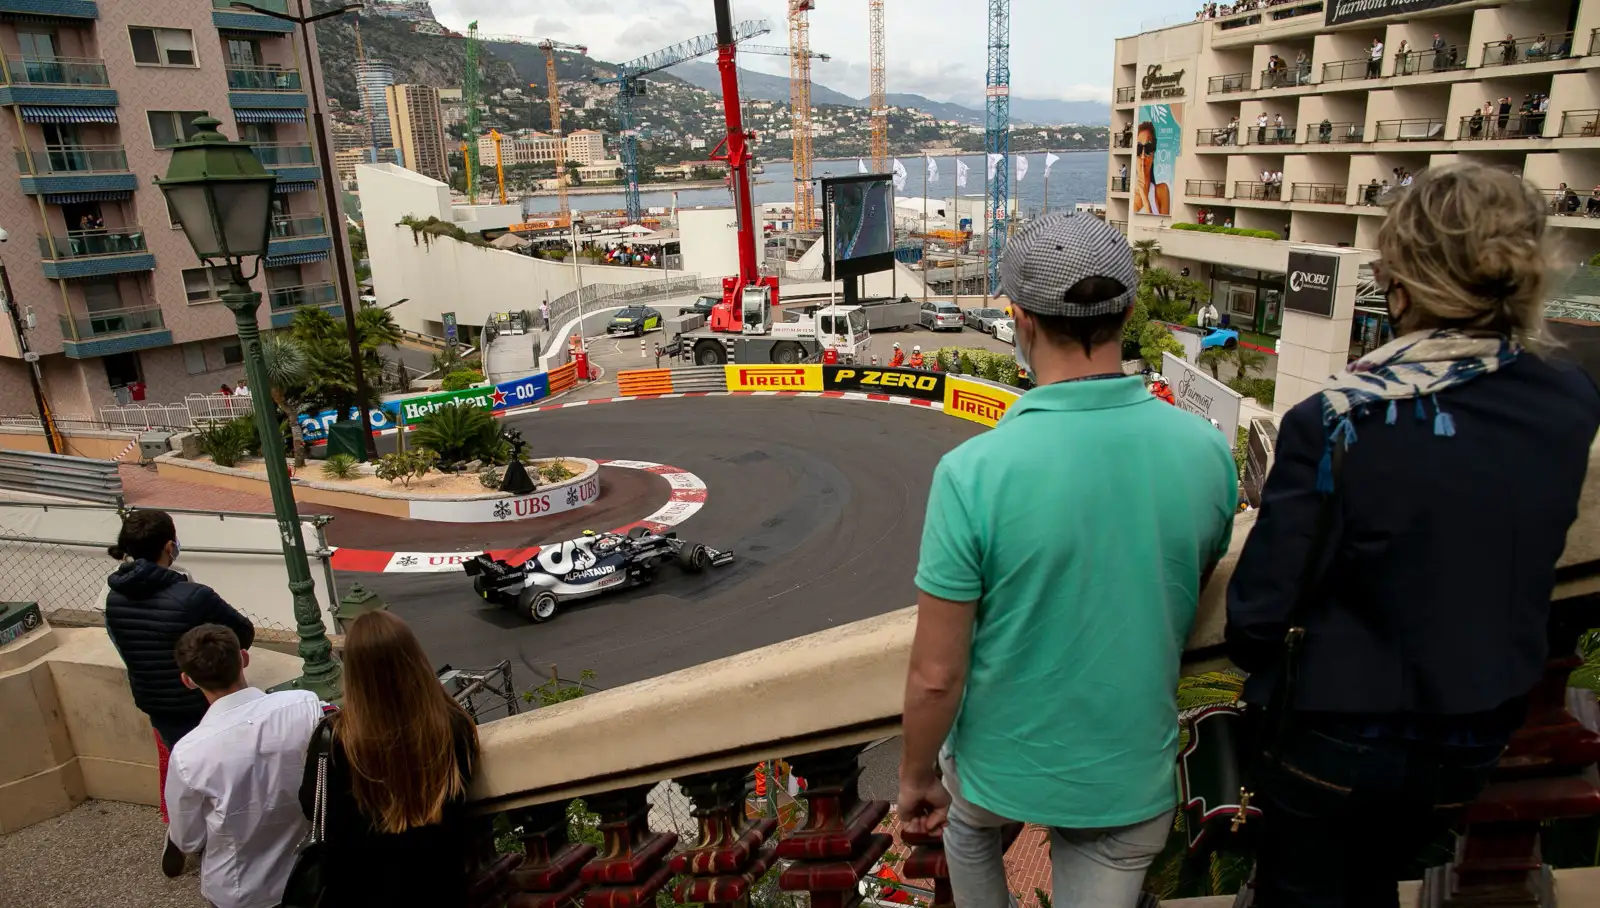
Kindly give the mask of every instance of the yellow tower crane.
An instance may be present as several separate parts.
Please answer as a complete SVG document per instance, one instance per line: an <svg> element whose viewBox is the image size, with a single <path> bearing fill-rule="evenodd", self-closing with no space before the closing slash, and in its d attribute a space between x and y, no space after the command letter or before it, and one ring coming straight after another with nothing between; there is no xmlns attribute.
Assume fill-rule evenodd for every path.
<svg viewBox="0 0 1600 908"><path fill-rule="evenodd" d="M496 129L491 129L490 136L495 146L495 161L500 204L507 205L508 201L505 183L502 150L503 135Z"/></svg>
<svg viewBox="0 0 1600 908"><path fill-rule="evenodd" d="M538 44L546 55L547 83L547 92L550 111L551 131L556 140L555 146L556 154L555 158L560 218L563 224L570 224L570 214L564 137L561 121L561 105L556 63L556 50L565 50L587 55L587 47L546 40Z"/></svg>
<svg viewBox="0 0 1600 908"><path fill-rule="evenodd" d="M793 141L793 164L795 188L794 229L800 232L817 230L815 189L812 184L813 160L813 137L811 115L811 70L812 54L810 50L809 13L814 7L814 0L789 0L790 53L791 59L791 133Z"/></svg>
<svg viewBox="0 0 1600 908"><path fill-rule="evenodd" d="M889 170L888 107L886 96L886 49L884 19L884 0L869 0L870 83L871 148L874 172L885 173Z"/></svg>
<svg viewBox="0 0 1600 908"><path fill-rule="evenodd" d="M463 142L459 144L459 149L463 154L466 172L466 186L471 197L475 199L476 195L476 189L475 176L473 166L473 155L469 153L469 143Z"/></svg>

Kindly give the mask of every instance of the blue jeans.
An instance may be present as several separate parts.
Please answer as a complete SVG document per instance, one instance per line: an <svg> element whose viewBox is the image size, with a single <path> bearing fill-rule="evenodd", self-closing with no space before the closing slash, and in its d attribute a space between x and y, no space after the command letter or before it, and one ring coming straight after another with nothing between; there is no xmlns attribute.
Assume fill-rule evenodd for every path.
<svg viewBox="0 0 1600 908"><path fill-rule="evenodd" d="M1124 827L1100 829L1051 829L1052 899L1053 908L1135 908L1147 870L1166 844L1173 825L1173 809L1147 821ZM1001 845L1002 827L1015 821L968 802L962 796L955 758L945 749L940 756L944 784L951 797L949 820L942 837L956 908L1015 908L1016 903L1007 883Z"/></svg>
<svg viewBox="0 0 1600 908"><path fill-rule="evenodd" d="M1417 877L1414 865L1427 847L1448 832L1489 781L1511 733L1498 727L1416 730L1403 721L1379 722L1324 717L1303 722L1284 745L1281 764L1263 774L1258 795L1263 812L1256 872L1255 908L1393 908L1399 904L1397 881Z"/></svg>

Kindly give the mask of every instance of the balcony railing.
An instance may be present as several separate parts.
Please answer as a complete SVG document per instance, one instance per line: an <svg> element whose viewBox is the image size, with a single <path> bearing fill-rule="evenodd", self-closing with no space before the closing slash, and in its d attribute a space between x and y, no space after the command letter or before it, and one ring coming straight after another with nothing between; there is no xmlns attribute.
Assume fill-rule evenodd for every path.
<svg viewBox="0 0 1600 908"><path fill-rule="evenodd" d="M1423 118L1408 118L1393 120L1383 120L1376 123L1375 141L1443 141L1446 123L1442 120Z"/></svg>
<svg viewBox="0 0 1600 908"><path fill-rule="evenodd" d="M1543 62L1564 59L1572 55L1573 32L1563 32L1489 42L1485 42L1481 66L1486 67Z"/></svg>
<svg viewBox="0 0 1600 908"><path fill-rule="evenodd" d="M1310 80L1310 67L1298 68L1290 63L1286 68L1278 71L1264 70L1260 72L1260 89L1273 89L1291 87L1309 84Z"/></svg>
<svg viewBox="0 0 1600 908"><path fill-rule="evenodd" d="M1196 129L1196 141L1198 146L1237 146L1238 142L1238 127L1232 127Z"/></svg>
<svg viewBox="0 0 1600 908"><path fill-rule="evenodd" d="M1346 204L1347 187L1342 184L1324 183L1304 183L1296 182L1291 185L1291 201L1321 204Z"/></svg>
<svg viewBox="0 0 1600 908"><path fill-rule="evenodd" d="M129 170L125 151L121 145L64 145L60 146L47 146L42 150L16 150L15 155L20 174L124 173Z"/></svg>
<svg viewBox="0 0 1600 908"><path fill-rule="evenodd" d="M1462 140L1475 140L1541 138L1548 114L1521 115L1516 113L1502 118L1498 114L1490 115L1475 114L1461 117L1457 139Z"/></svg>
<svg viewBox="0 0 1600 908"><path fill-rule="evenodd" d="M1446 72L1466 69L1466 62L1457 45L1450 45L1442 52L1431 49L1411 50L1395 54L1395 76L1405 76L1428 72Z"/></svg>
<svg viewBox="0 0 1600 908"><path fill-rule="evenodd" d="M1540 190L1546 201L1553 216L1580 216L1595 217L1600 216L1600 200L1573 189Z"/></svg>
<svg viewBox="0 0 1600 908"><path fill-rule="evenodd" d="M133 226L68 232L64 235L47 236L41 235L38 239L41 258L49 260L59 260L146 253L145 232L141 227Z"/></svg>
<svg viewBox="0 0 1600 908"><path fill-rule="evenodd" d="M1596 28L1591 31L1588 53L1591 55L1600 54L1600 28Z"/></svg>
<svg viewBox="0 0 1600 908"><path fill-rule="evenodd" d="M315 161L311 144L302 144L267 143L252 146L252 150L265 167L303 166L312 165Z"/></svg>
<svg viewBox="0 0 1600 908"><path fill-rule="evenodd" d="M1133 143L1133 136L1130 130L1129 132L1120 133L1113 135L1113 147L1123 149L1131 148Z"/></svg>
<svg viewBox="0 0 1600 908"><path fill-rule="evenodd" d="M66 57L40 58L23 57L6 61L6 79L10 85L107 87L109 83L104 62L98 58L70 58Z"/></svg>
<svg viewBox="0 0 1600 908"><path fill-rule="evenodd" d="M228 89L237 91L290 92L299 92L303 90L299 71L294 69L240 67L227 67Z"/></svg>
<svg viewBox="0 0 1600 908"><path fill-rule="evenodd" d="M285 239L327 235L326 220L318 214L309 216L287 216L274 218L271 227L271 239Z"/></svg>
<svg viewBox="0 0 1600 908"><path fill-rule="evenodd" d="M276 311L297 309L306 306L323 306L337 303L337 295L334 285L330 282L269 290L270 308Z"/></svg>
<svg viewBox="0 0 1600 908"><path fill-rule="evenodd" d="M1226 198L1226 182L1215 180L1185 180L1185 196L1197 198Z"/></svg>
<svg viewBox="0 0 1600 908"><path fill-rule="evenodd" d="M1215 94L1247 91L1251 89L1251 73L1247 72L1231 74L1211 77L1208 81L1208 92Z"/></svg>
<svg viewBox="0 0 1600 908"><path fill-rule="evenodd" d="M1364 58L1341 60L1323 64L1322 82L1327 83L1377 78L1381 72L1381 61Z"/></svg>
<svg viewBox="0 0 1600 908"><path fill-rule="evenodd" d="M1600 136L1600 109L1568 111L1562 114L1561 137L1593 137Z"/></svg>
<svg viewBox="0 0 1600 908"><path fill-rule="evenodd" d="M60 315L60 324L63 337L77 339L159 330L164 328L164 319L159 306L99 311L85 315Z"/></svg>
<svg viewBox="0 0 1600 908"><path fill-rule="evenodd" d="M1256 181L1235 181L1232 198L1238 200L1281 201L1281 183L1271 183Z"/></svg>
<svg viewBox="0 0 1600 908"><path fill-rule="evenodd" d="M1358 143L1363 141L1364 124L1351 122L1327 122L1310 125L1306 128L1304 142L1308 144L1335 144Z"/></svg>
<svg viewBox="0 0 1600 908"><path fill-rule="evenodd" d="M1115 91L1115 104L1130 103L1136 100L1136 86L1126 86L1124 87L1118 87Z"/></svg>
<svg viewBox="0 0 1600 908"><path fill-rule="evenodd" d="M1126 220L1109 220L1108 223L1124 235L1128 235L1128 224Z"/></svg>
<svg viewBox="0 0 1600 908"><path fill-rule="evenodd" d="M1245 139L1245 144L1264 145L1291 145L1297 143L1297 128L1292 124L1286 123L1281 126L1270 123L1265 126L1256 125L1250 126L1246 132Z"/></svg>
<svg viewBox="0 0 1600 908"><path fill-rule="evenodd" d="M1109 191L1113 192L1124 193L1129 191L1129 178L1125 176L1110 177L1110 182Z"/></svg>

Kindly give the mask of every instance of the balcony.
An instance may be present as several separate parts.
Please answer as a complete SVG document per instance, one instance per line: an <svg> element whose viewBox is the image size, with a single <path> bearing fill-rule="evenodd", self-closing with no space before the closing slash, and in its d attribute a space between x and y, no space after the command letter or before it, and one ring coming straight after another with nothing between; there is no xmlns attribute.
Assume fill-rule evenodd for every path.
<svg viewBox="0 0 1600 908"><path fill-rule="evenodd" d="M1187 197L1196 198L1212 198L1221 199L1226 198L1226 182L1217 180L1192 180L1186 180L1184 192Z"/></svg>
<svg viewBox="0 0 1600 908"><path fill-rule="evenodd" d="M321 170L318 165L311 145L302 143L265 143L252 145L252 150L265 167L275 172L281 181L288 182L313 181L321 179Z"/></svg>
<svg viewBox="0 0 1600 908"><path fill-rule="evenodd" d="M1258 145L1292 145L1297 144L1297 130L1293 123L1280 126L1271 123L1265 126L1258 125L1248 128L1244 133L1245 144Z"/></svg>
<svg viewBox="0 0 1600 908"><path fill-rule="evenodd" d="M1373 60L1368 57L1330 62L1323 64L1322 83L1339 82L1378 78L1381 71L1381 61Z"/></svg>
<svg viewBox="0 0 1600 908"><path fill-rule="evenodd" d="M1446 124L1443 120L1426 118L1407 118L1403 119L1376 121L1374 141L1387 142L1445 141L1444 132Z"/></svg>
<svg viewBox="0 0 1600 908"><path fill-rule="evenodd" d="M1346 205L1347 187L1341 184L1325 183L1297 183L1291 184L1291 201L1319 204Z"/></svg>
<svg viewBox="0 0 1600 908"><path fill-rule="evenodd" d="M1461 117L1457 139L1462 141L1524 139L1541 138L1549 114L1536 114L1525 116L1515 114L1502 118L1497 115L1470 115Z"/></svg>
<svg viewBox="0 0 1600 908"><path fill-rule="evenodd" d="M1238 127L1211 128L1196 129L1196 140L1197 146L1213 146L1222 147L1238 145Z"/></svg>
<svg viewBox="0 0 1600 908"><path fill-rule="evenodd" d="M220 30L240 32L267 32L277 34L290 34L295 28L292 23L245 10L232 9L232 0L213 0L213 25ZM287 12L287 0L250 0L251 6L280 12Z"/></svg>
<svg viewBox="0 0 1600 908"><path fill-rule="evenodd" d="M83 359L172 345L172 332L166 329L160 306L97 311L86 315L62 315L60 321L65 355L71 358Z"/></svg>
<svg viewBox="0 0 1600 908"><path fill-rule="evenodd" d="M64 235L38 236L38 243L43 271L46 277L54 279L67 279L95 277L154 270L155 258L147 249L143 228L128 227L68 232Z"/></svg>
<svg viewBox="0 0 1600 908"><path fill-rule="evenodd" d="M1234 191L1231 198L1236 200L1267 201L1277 202L1281 200L1281 183L1270 183L1259 181L1235 181L1234 186Z"/></svg>
<svg viewBox="0 0 1600 908"><path fill-rule="evenodd" d="M24 104L29 105L81 107L117 107L119 94L111 88L103 60L96 58L71 58L65 57L37 58L22 57L5 61L5 84L0 85L0 105Z"/></svg>
<svg viewBox="0 0 1600 908"><path fill-rule="evenodd" d="M1563 217L1575 216L1594 217L1600 216L1600 205L1590 209L1590 197L1576 190L1569 188L1565 189L1539 190L1549 207L1549 215Z"/></svg>
<svg viewBox="0 0 1600 908"><path fill-rule="evenodd" d="M1112 139L1113 147L1119 149L1131 149L1133 144L1133 137L1131 129L1121 133L1113 134Z"/></svg>
<svg viewBox="0 0 1600 908"><path fill-rule="evenodd" d="M1125 176L1120 176L1116 177L1111 177L1109 191L1115 193L1127 193L1129 190L1129 178Z"/></svg>
<svg viewBox="0 0 1600 908"><path fill-rule="evenodd" d="M1600 54L1600 28L1596 28L1591 31L1588 54L1593 55Z"/></svg>
<svg viewBox="0 0 1600 908"><path fill-rule="evenodd" d="M49 195L83 193L121 193L134 191L138 184L137 177L130 172L124 148L119 145L69 145L65 146L47 146L43 150L19 149L14 152L21 179L21 187L24 193L32 195Z"/></svg>
<svg viewBox="0 0 1600 908"><path fill-rule="evenodd" d="M1359 143L1363 141L1364 124L1351 122L1328 122L1309 125L1306 129L1304 143L1309 144L1340 144Z"/></svg>
<svg viewBox="0 0 1600 908"><path fill-rule="evenodd" d="M1443 54L1430 50L1411 50L1404 53L1396 53L1394 76L1407 76L1425 73L1441 73L1465 70L1467 66L1464 57L1455 45L1450 45Z"/></svg>
<svg viewBox="0 0 1600 908"><path fill-rule="evenodd" d="M1247 91L1251 90L1251 73L1246 72L1210 77L1207 86L1208 93L1219 94Z"/></svg>
<svg viewBox="0 0 1600 908"><path fill-rule="evenodd" d="M342 314L335 286L330 281L313 284L269 290L270 319L272 327L285 327L291 322L295 313L300 309L307 306L327 309L334 314Z"/></svg>
<svg viewBox="0 0 1600 908"><path fill-rule="evenodd" d="M94 20L98 18L98 7L95 0L0 0L0 15L33 16L54 18Z"/></svg>
<svg viewBox="0 0 1600 908"><path fill-rule="evenodd" d="M1115 104L1132 104L1136 99L1136 86L1116 87L1115 94Z"/></svg>
<svg viewBox="0 0 1600 908"><path fill-rule="evenodd" d="M1270 70L1263 70L1260 74L1260 89L1265 90L1295 87L1310 84L1310 69L1296 69L1292 65L1284 69L1276 71Z"/></svg>
<svg viewBox="0 0 1600 908"><path fill-rule="evenodd" d="M1481 68L1539 63L1566 59L1572 55L1573 32L1563 32L1489 42L1485 42Z"/></svg>
<svg viewBox="0 0 1600 908"><path fill-rule="evenodd" d="M319 215L274 217L269 240L269 257L274 258L291 255L331 251L332 241L328 233L325 219Z"/></svg>
<svg viewBox="0 0 1600 908"><path fill-rule="evenodd" d="M1125 220L1110 220L1107 222L1117 230L1117 231L1125 236L1128 234L1128 222Z"/></svg>
<svg viewBox="0 0 1600 908"><path fill-rule="evenodd" d="M305 109L308 105L308 98L304 91L300 73L297 69L242 67L229 66L227 72L230 106L237 109Z"/></svg>
<svg viewBox="0 0 1600 908"><path fill-rule="evenodd" d="M1589 138L1600 136L1600 109L1568 111L1563 113L1560 133L1560 137L1576 137Z"/></svg>

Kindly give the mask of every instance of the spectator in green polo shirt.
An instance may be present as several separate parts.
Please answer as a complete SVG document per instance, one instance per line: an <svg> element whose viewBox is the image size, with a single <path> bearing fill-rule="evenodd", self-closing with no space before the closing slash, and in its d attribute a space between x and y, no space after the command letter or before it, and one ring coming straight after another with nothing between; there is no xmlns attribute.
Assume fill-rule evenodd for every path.
<svg viewBox="0 0 1600 908"><path fill-rule="evenodd" d="M1092 216L1068 213L1037 220L1011 240L1000 269L1004 288L1013 303L1018 353L1039 381L994 428L944 456L933 478L916 581L921 592L905 702L899 812L908 830L940 829L958 908L1005 908L1010 902L1000 846L1002 825L1021 820L1052 827L1053 903L1058 908L1133 908L1145 875L1172 829L1178 725L1175 695L1180 663L1204 581L1228 546L1237 498L1237 473L1225 438L1207 420L1159 401L1119 368L1122 327L1133 307L1137 276L1126 240L1112 226Z"/></svg>

